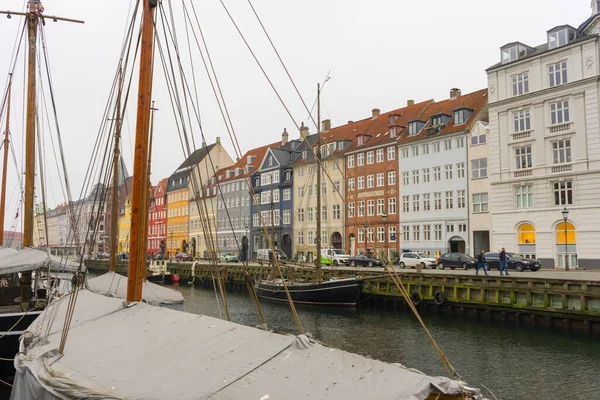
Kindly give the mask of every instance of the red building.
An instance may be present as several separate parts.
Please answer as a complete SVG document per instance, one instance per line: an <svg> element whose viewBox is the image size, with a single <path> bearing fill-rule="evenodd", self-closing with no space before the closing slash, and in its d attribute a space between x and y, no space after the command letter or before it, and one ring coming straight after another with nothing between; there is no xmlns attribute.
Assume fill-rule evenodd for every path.
<svg viewBox="0 0 600 400"><path fill-rule="evenodd" d="M148 253L152 256L160 252L164 253L165 249L166 228L167 218L167 202L166 189L169 178L165 178L158 183L154 188L153 195L150 200L148 222L148 238L147 242L148 248Z"/></svg>

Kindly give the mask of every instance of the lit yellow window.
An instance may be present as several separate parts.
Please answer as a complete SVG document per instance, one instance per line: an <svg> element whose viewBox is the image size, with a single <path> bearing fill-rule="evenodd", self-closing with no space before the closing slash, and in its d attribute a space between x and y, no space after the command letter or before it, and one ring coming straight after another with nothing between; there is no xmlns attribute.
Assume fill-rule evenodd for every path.
<svg viewBox="0 0 600 400"><path fill-rule="evenodd" d="M567 221L566 226L566 232L567 244L576 244L576 235L575 228L573 224ZM557 226L556 231L556 238L557 244L565 244L565 223L563 222Z"/></svg>
<svg viewBox="0 0 600 400"><path fill-rule="evenodd" d="M533 225L531 224L523 224L518 227L519 238L519 244L534 244L535 242L535 229Z"/></svg>

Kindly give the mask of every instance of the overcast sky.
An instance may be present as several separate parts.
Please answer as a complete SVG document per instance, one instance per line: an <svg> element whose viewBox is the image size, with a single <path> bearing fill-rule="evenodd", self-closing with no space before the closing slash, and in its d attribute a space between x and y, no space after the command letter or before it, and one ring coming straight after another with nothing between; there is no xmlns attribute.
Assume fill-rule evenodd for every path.
<svg viewBox="0 0 600 400"><path fill-rule="evenodd" d="M402 107L407 100L446 99L450 88L457 87L466 93L487 87L485 69L499 61L499 47L513 40L533 46L545 43L547 29L563 24L577 26L591 14L590 0L509 0L499 1L463 0L446 1L438 0L403 1L393 0L252 0L254 5L309 107L314 103L316 86L331 71L322 95L322 119L331 118L333 127L369 116L372 108L380 108L382 112ZM49 0L44 2L45 14L86 20L84 25L47 21L46 31L59 119L66 152L66 160L74 197L78 196L115 72L132 0L79 1L71 0ZM285 126L293 139L298 132L246 48L218 0L194 0L195 4L234 124L242 151L279 140ZM298 123L309 120L303 107L277 61L246 0L224 0ZM158 79L153 98L157 104L152 177L153 183L171 174L184 159L163 82ZM220 136L225 147L235 159L234 153L202 66L195 63L201 118L208 143ZM0 86L4 89L15 41L23 23L20 17L7 18L0 15ZM13 142L21 164L23 105L23 65L19 64L16 71L11 130ZM136 113L131 105L123 129L123 148L125 160L131 173ZM15 168L9 173L8 194L10 201L5 228L11 228L18 197ZM64 201L52 170L56 170L55 161L49 158L48 206ZM23 10L26 0L2 0L1 10ZM184 34L184 26L179 26L180 41ZM182 0L173 0L173 5L179 7Z"/></svg>

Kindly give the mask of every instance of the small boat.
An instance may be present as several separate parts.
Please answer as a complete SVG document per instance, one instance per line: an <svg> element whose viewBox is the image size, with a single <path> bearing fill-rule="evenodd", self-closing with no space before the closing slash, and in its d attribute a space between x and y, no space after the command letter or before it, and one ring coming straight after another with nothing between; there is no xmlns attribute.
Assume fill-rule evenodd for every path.
<svg viewBox="0 0 600 400"><path fill-rule="evenodd" d="M293 282L284 281L287 288L294 303L302 304L321 305L345 307L355 307L359 300L362 288L363 280L356 278L348 278L344 279L335 279L318 283L312 282ZM282 301L288 301L287 295L282 281L280 280L262 281L255 283L256 290L259 297L271 300Z"/></svg>

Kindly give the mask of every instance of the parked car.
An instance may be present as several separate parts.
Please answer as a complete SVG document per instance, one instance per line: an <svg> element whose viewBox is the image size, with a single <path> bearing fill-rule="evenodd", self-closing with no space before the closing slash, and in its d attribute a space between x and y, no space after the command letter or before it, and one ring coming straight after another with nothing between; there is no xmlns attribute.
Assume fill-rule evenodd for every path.
<svg viewBox="0 0 600 400"><path fill-rule="evenodd" d="M410 267L415 269L419 263L424 270L429 266L435 268L437 265L435 258L423 253L411 252L405 252L400 255L399 264L400 268Z"/></svg>
<svg viewBox="0 0 600 400"><path fill-rule="evenodd" d="M469 255L462 253L446 253L438 257L437 264L438 269L444 269L447 267L453 270L456 268L461 268L465 270L477 267L477 260Z"/></svg>
<svg viewBox="0 0 600 400"><path fill-rule="evenodd" d="M258 249L257 252L257 259L260 260L269 262L269 255L270 249ZM285 253L281 250L276 248L275 253L280 261L286 261L287 257Z"/></svg>
<svg viewBox="0 0 600 400"><path fill-rule="evenodd" d="M332 265L336 266L344 264L348 266L348 260L350 256L342 250L338 249L326 249L321 249L321 258L320 260L322 265Z"/></svg>
<svg viewBox="0 0 600 400"><path fill-rule="evenodd" d="M175 259L179 261L190 261L192 260L192 256L186 253L182 252L175 254Z"/></svg>
<svg viewBox="0 0 600 400"><path fill-rule="evenodd" d="M109 259L110 257L110 253L106 252L101 252L103 253L100 253L98 258L101 259Z"/></svg>
<svg viewBox="0 0 600 400"><path fill-rule="evenodd" d="M239 260L237 256L231 254L225 253L221 253L219 258L221 262L236 262L236 264Z"/></svg>
<svg viewBox="0 0 600 400"><path fill-rule="evenodd" d="M370 267L377 266L383 266L383 263L379 260L375 258L367 256L363 254L360 254L355 256L349 257L348 261L349 265L353 267L356 266L366 266Z"/></svg>
<svg viewBox="0 0 600 400"><path fill-rule="evenodd" d="M514 269L519 272L521 272L527 269L532 271L536 271L541 268L541 264L538 260L526 258L521 255L517 253L510 252L506 252L507 263L508 265L508 269ZM500 262L499 257L499 252L489 252L485 254L486 263L489 269L499 269Z"/></svg>

